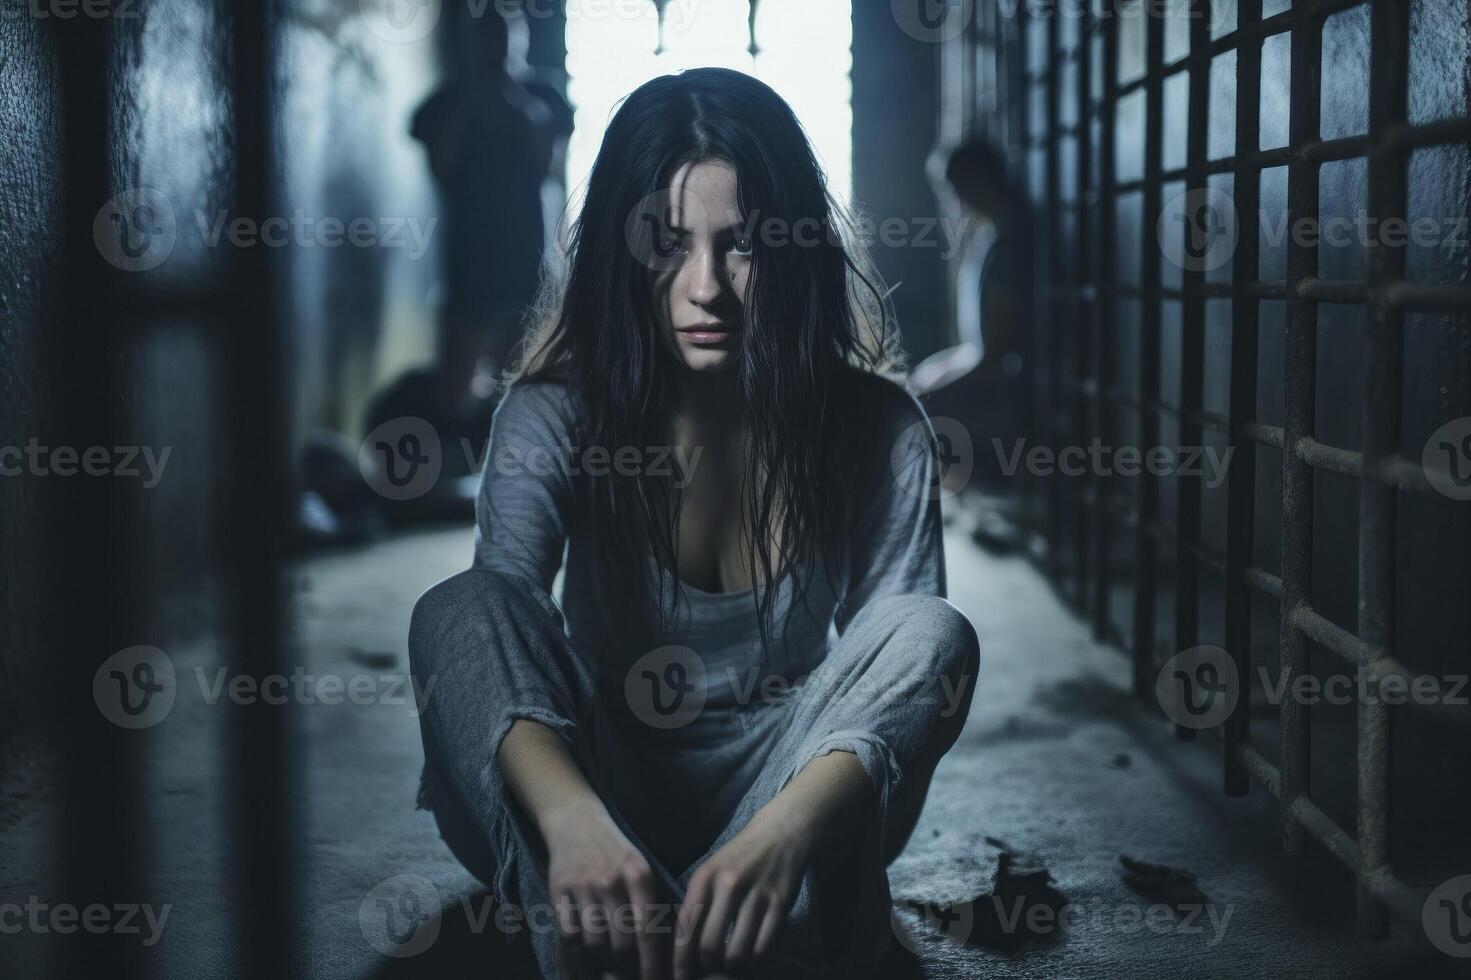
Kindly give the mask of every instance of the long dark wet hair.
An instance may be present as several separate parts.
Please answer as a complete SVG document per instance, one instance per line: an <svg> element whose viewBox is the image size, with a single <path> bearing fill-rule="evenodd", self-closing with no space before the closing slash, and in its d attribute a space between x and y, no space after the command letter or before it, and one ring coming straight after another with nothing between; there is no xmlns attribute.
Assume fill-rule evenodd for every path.
<svg viewBox="0 0 1471 980"><path fill-rule="evenodd" d="M829 194L823 172L793 111L773 89L753 77L726 68L699 68L652 79L627 96L611 120L587 183L580 215L563 233L562 255L550 257L519 357L505 380L553 378L567 382L584 411L583 449L667 446L672 390L651 283L662 257L660 228L668 229L667 194L673 178L685 164L720 161L734 169L741 217L758 227L769 218L822 233L769 241L755 234L737 364L739 397L753 458L742 506L764 650L773 635L774 584L791 574L796 588L792 609L804 598L815 557L830 565L844 554L858 475L852 472L863 425L853 414L852 380L857 373L897 374L903 358L886 293L849 216ZM664 476L642 474L600 476L580 481L580 496L608 583L629 590L609 624L632 650L658 636L655 618L678 607L681 591L676 558L680 492ZM675 588L651 604L643 555L669 569ZM618 614L642 609L634 622L614 622Z"/></svg>

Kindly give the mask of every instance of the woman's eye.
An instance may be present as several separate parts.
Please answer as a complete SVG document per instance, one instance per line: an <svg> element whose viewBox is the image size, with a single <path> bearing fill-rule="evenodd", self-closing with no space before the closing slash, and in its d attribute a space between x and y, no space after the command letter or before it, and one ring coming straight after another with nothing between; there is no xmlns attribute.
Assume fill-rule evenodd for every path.
<svg viewBox="0 0 1471 980"><path fill-rule="evenodd" d="M748 239L740 239L733 244L732 249L735 253L743 255L749 255L752 251L752 242Z"/></svg>

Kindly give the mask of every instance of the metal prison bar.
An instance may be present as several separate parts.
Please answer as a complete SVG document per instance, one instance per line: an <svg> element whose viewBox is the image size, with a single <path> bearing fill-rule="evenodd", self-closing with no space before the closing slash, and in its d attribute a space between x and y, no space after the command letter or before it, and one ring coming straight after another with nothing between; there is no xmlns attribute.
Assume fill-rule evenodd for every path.
<svg viewBox="0 0 1471 980"><path fill-rule="evenodd" d="M1283 670L1306 673L1310 640L1356 667L1361 690L1377 693L1380 676L1410 673L1394 655L1397 491L1421 493L1431 489L1423 466L1399 453L1404 322L1407 310L1471 312L1471 286L1418 283L1405 278L1405 248L1369 242L1365 281L1320 280L1316 241L1289 239L1285 280L1259 280L1259 179L1264 168L1287 167L1288 227L1319 214L1319 170L1327 162L1367 157L1369 220L1405 219L1407 160L1414 149L1471 141L1471 119L1408 125L1409 0L1308 0L1264 19L1261 0L1239 0L1236 29L1212 39L1210 0L1190 0L1189 54L1167 64L1161 4L1149 2L1143 77L1119 83L1119 17L1128 0L1087 3L1071 52L1062 43L1062 7L1051 10L1042 65L1026 43L1029 7L1021 4L1011 26L997 3L983 3L977 31L980 41L1026 48L1026 64L1008 86L1008 112L1027 119L1029 89L1040 86L1046 95L1043 131L1028 123L1026 147L1046 152L1041 257L1050 285L1041 305L1046 354L1038 359L1039 436L1053 445L1118 444L1120 408L1138 413L1140 447L1160 445L1162 418L1175 420L1180 446L1200 445L1204 431L1222 434L1233 453L1227 488L1225 554L1201 540L1201 477L1177 475L1176 527L1160 522L1160 477L1141 472L1132 508L1111 494L1113 477L1094 473L1072 512L1066 510L1060 479L1025 484L1041 501L1049 573L1090 611L1096 635L1131 648L1135 694L1143 698L1153 691L1158 546L1174 547L1175 650L1199 644L1199 567L1224 575L1224 645L1242 679L1249 677L1253 592L1280 602L1279 653ZM1386 934L1389 913L1419 924L1425 893L1394 876L1388 855L1389 711L1382 698L1358 704L1357 835L1337 825L1310 796L1308 705L1286 697L1280 705L1280 767L1250 743L1249 710L1235 710L1217 732L1224 744L1225 792L1244 796L1253 776L1281 801L1283 850L1296 858L1310 835L1357 875L1360 930L1371 938ZM1161 285L1161 246L1154 238L1164 184L1183 181L1186 191L1205 189L1213 174L1232 175L1240 231L1229 283L1209 283L1201 269L1184 270L1179 290ZM1324 444L1314 437L1318 304L1362 304L1369 313L1359 452ZM1359 614L1356 634L1334 624L1311 606L1314 473L1318 470L1355 478L1359 487ZM1325 20L1367 2L1371 11L1371 61L1368 133L1324 141L1320 133L1321 47ZM1256 420L1259 305L1264 300L1286 301L1285 425L1275 427ZM1282 455L1281 575L1252 565L1257 445L1276 447ZM1290 33L1290 118L1287 147L1259 150L1262 41ZM1229 409L1225 416L1202 409L1206 300L1231 299ZM1210 160L1207 145L1211 59L1235 51L1235 154ZM1109 618L1114 527L1133 532L1136 559L1131 640L1117 635ZM1116 175L1117 122L1120 99L1142 90L1145 106L1143 177L1120 181ZM1142 191L1139 289L1118 283L1114 240L1118 197ZM1141 326L1138 394L1120 388L1110 355L1119 341L1115 300L1137 299ZM1186 164L1163 169L1164 80L1187 74ZM1166 404L1159 389L1163 301L1179 300L1182 307L1178 404ZM1437 703L1416 709L1462 733L1470 727L1467 714ZM1064 138L1070 139L1079 191L1070 203L1061 194ZM1069 62L1075 70L1076 123L1062 124L1063 83ZM1093 95L1093 36L1099 37L1101 91ZM1074 220L1071 250L1061 222L1070 207ZM1072 550L1071 577L1060 561L1065 549ZM1090 121L1099 123L1096 158Z"/></svg>
<svg viewBox="0 0 1471 980"><path fill-rule="evenodd" d="M219 277L187 288L138 285L103 262L91 232L96 211L124 182L112 143L117 84L136 84L129 71L113 72L124 19L103 17L53 18L65 117L65 274L86 287L63 290L50 369L55 380L75 380L59 407L53 445L124 445L126 425L130 341L165 321L192 320L207 332L220 406L216 428L218 525L213 543L222 577L224 658L232 673L261 677L288 674L283 638L288 620L281 573L290 502L284 338L273 249L232 249ZM50 493L45 578L54 608L53 700L62 709L65 793L58 846L65 892L75 898L133 902L147 893L144 858L148 836L142 734L111 729L89 702L92 672L108 653L135 642L155 598L139 586L159 549L136 529L137 509L121 481L65 481ZM264 700L227 709L229 824L218 829L227 836L240 976L289 977L299 970L291 937L295 921L287 714ZM228 101L232 111L233 198L241 214L263 217L281 211L277 193L273 5L263 0L241 0L229 6ZM120 929L100 935L68 935L63 954L65 975L142 977L151 967ZM77 562L74 555L96 551L100 540L108 562Z"/></svg>

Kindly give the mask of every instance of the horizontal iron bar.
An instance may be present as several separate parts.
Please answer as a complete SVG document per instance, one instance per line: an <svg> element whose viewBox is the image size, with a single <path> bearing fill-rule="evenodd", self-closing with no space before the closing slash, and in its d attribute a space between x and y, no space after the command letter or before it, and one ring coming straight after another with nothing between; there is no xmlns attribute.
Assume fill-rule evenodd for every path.
<svg viewBox="0 0 1471 980"><path fill-rule="evenodd" d="M1396 676L1410 686L1421 675L1356 635L1336 625L1309 607L1300 607L1292 617L1293 625L1316 643L1346 660L1351 664L1373 669L1368 681L1371 691L1377 695L1383 677ZM1413 700L1408 689L1400 698L1400 706L1412 707L1420 714L1450 729L1471 730L1471 710L1464 705L1453 705L1437 699L1425 701ZM1466 692L1460 692L1456 697L1464 697Z"/></svg>
<svg viewBox="0 0 1471 980"><path fill-rule="evenodd" d="M1186 413L1186 421L1200 427L1225 433L1228 429L1229 425L1228 419L1224 415L1203 409Z"/></svg>
<svg viewBox="0 0 1471 980"><path fill-rule="evenodd" d="M1464 311L1471 310L1471 286L1464 284L1438 284L1424 283L1407 280L1397 280L1385 284L1376 290L1371 289L1370 296L1379 302L1391 307L1427 310Z"/></svg>
<svg viewBox="0 0 1471 980"><path fill-rule="evenodd" d="M1352 477L1360 477L1362 468L1362 454L1357 451L1343 449L1324 444L1309 436L1303 436L1296 441L1296 454L1300 460L1317 469Z"/></svg>
<svg viewBox="0 0 1471 980"><path fill-rule="evenodd" d="M1434 311L1471 312L1471 286L1463 284L1435 284L1399 279L1375 288L1361 280L1324 280L1313 277L1300 280L1291 287L1293 297L1313 302L1353 305L1378 303L1388 307ZM1114 292L1125 297L1149 300L1160 298L1180 300L1197 294L1212 298L1235 298L1238 294L1255 299L1288 299L1288 284L1282 280L1256 280L1239 283L1205 283L1185 288L1120 284L1114 287ZM1093 297L1073 286L1067 293Z"/></svg>
<svg viewBox="0 0 1471 980"><path fill-rule="evenodd" d="M1317 469L1352 477L1362 477L1363 458L1360 452L1326 445L1310 437L1301 437L1297 444L1297 454L1300 459ZM1434 489L1422 464L1399 454L1383 458L1375 469L1374 478L1388 485L1424 492ZM1239 431L1242 439L1280 449L1285 445L1283 427L1256 422L1246 422Z"/></svg>
<svg viewBox="0 0 1471 980"><path fill-rule="evenodd" d="M1163 64L1154 70L1117 87L1118 96L1122 97L1146 86L1151 79L1169 77L1188 69L1192 60L1197 57L1212 57L1237 49L1246 41L1259 41L1275 35L1286 33L1292 26L1293 11L1281 12L1213 39L1201 52L1193 52L1173 62ZM1319 0L1310 12L1310 16L1320 21L1325 20L1332 15L1362 4L1365 0ZM1044 81L1044 77L1027 76L1029 81Z"/></svg>
<svg viewBox="0 0 1471 980"><path fill-rule="evenodd" d="M1312 800L1304 796L1296 799L1288 812L1300 824L1347 868L1357 872L1360 862L1359 846L1350 834L1341 828ZM1364 875L1364 882L1406 922L1419 922L1428 892L1406 883L1387 872ZM1280 801L1282 795L1280 770L1251 745L1243 743L1237 747L1236 754L1245 769Z"/></svg>
<svg viewBox="0 0 1471 980"><path fill-rule="evenodd" d="M1201 564L1221 574L1225 574L1226 566L1224 553L1218 551L1202 541L1187 542L1186 549Z"/></svg>
<svg viewBox="0 0 1471 980"><path fill-rule="evenodd" d="M1294 290L1296 296L1302 299L1321 303L1362 304L1366 302L1368 291L1367 283L1360 281L1323 280L1316 278L1306 278L1295 283Z"/></svg>
<svg viewBox="0 0 1471 980"><path fill-rule="evenodd" d="M1289 149L1289 162L1315 163L1334 162L1370 155L1372 147L1370 137L1365 134L1310 142Z"/></svg>
<svg viewBox="0 0 1471 980"><path fill-rule="evenodd" d="M1319 645L1355 665L1365 664L1386 659L1382 650L1366 643L1358 636L1332 622L1311 607L1303 605L1297 608L1289 615L1292 625Z"/></svg>
<svg viewBox="0 0 1471 980"><path fill-rule="evenodd" d="M1240 434L1243 439L1282 449L1284 444L1284 427L1257 422L1248 422L1243 424L1240 430Z"/></svg>
<svg viewBox="0 0 1471 980"><path fill-rule="evenodd" d="M1214 298L1234 298L1239 292L1248 298L1267 299L1285 299L1287 292L1286 282L1279 280L1248 281L1238 283L1203 283L1193 288L1177 289L1156 286L1144 287L1120 283L1114 287L1114 292L1127 297L1152 299L1158 297L1173 299L1184 299L1191 295L1203 295Z"/></svg>
<svg viewBox="0 0 1471 980"><path fill-rule="evenodd" d="M1138 192L1152 185L1190 180L1194 183L1203 183L1203 178L1211 174L1268 169L1295 164L1319 164L1370 156L1376 151L1398 153L1442 145L1471 141L1471 118L1456 118L1431 123L1399 126L1389 130L1376 140L1365 134L1263 149L1236 156L1224 156L1207 161L1199 167L1180 167L1160 172L1157 178L1130 178L1114 182L1114 190L1119 193ZM1046 148L1044 142L1037 144L1036 148Z"/></svg>
<svg viewBox="0 0 1471 980"><path fill-rule="evenodd" d="M1238 748L1238 757L1243 765L1272 795L1280 800L1281 794L1280 771L1253 746L1243 743Z"/></svg>
<svg viewBox="0 0 1471 980"><path fill-rule="evenodd" d="M1281 577L1257 566L1251 566L1244 570L1244 578L1249 586L1280 601L1282 592L1282 582Z"/></svg>

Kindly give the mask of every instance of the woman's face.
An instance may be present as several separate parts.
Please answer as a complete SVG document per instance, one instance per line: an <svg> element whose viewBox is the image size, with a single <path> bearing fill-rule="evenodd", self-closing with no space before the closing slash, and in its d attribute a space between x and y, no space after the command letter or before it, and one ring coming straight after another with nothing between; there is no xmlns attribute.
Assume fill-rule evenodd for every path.
<svg viewBox="0 0 1471 980"><path fill-rule="evenodd" d="M751 242L743 237L746 231L737 204L735 171L726 163L713 161L687 164L676 172L670 188L669 233L658 249L672 260L653 280L655 307L661 314L660 337L678 362L691 370L705 372L722 371L734 365L744 323L746 290L751 268Z"/></svg>

